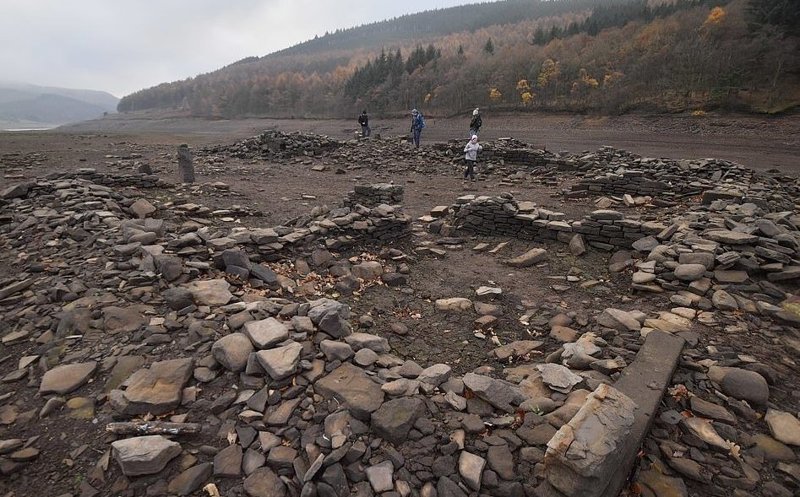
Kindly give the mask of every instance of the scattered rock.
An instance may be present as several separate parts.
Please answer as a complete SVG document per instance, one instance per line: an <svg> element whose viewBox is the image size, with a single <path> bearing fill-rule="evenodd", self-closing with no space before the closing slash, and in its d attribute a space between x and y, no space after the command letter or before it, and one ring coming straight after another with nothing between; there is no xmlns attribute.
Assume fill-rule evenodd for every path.
<svg viewBox="0 0 800 497"><path fill-rule="evenodd" d="M43 394L51 393L62 394L70 393L86 383L94 372L97 366L97 362L91 361L84 363L69 364L56 367L46 372L42 378L38 393Z"/></svg>
<svg viewBox="0 0 800 497"><path fill-rule="evenodd" d="M512 266L522 268L532 266L546 259L547 255L547 250L540 248L533 248L521 255L508 260L507 263Z"/></svg>
<svg viewBox="0 0 800 497"><path fill-rule="evenodd" d="M244 370L247 364L249 356L254 350L251 340L245 334L239 333L233 333L223 337L215 342L212 348L212 353L216 361L228 370L236 372Z"/></svg>
<svg viewBox="0 0 800 497"><path fill-rule="evenodd" d="M160 435L151 435L115 441L111 444L114 457L117 461L126 476L133 476L153 474L160 472L166 465L170 461L181 453L181 447L179 443L171 441Z"/></svg>
<svg viewBox="0 0 800 497"><path fill-rule="evenodd" d="M773 437L779 441L788 445L800 446L800 422L796 417L789 413L772 409L768 409L765 418Z"/></svg>
<svg viewBox="0 0 800 497"><path fill-rule="evenodd" d="M760 374L750 371L737 368L731 368L726 373L720 385L724 393L740 400L745 400L757 406L766 406L769 398L769 386L765 379Z"/></svg>

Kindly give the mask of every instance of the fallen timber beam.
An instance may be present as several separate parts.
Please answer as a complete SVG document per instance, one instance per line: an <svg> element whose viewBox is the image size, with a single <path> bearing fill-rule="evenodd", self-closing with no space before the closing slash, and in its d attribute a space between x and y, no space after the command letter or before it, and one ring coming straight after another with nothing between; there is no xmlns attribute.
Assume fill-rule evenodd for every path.
<svg viewBox="0 0 800 497"><path fill-rule="evenodd" d="M106 431L120 435L128 435L132 434L141 435L174 435L195 434L201 432L201 425L197 423L176 423L153 421L148 422L118 422L106 424Z"/></svg>
<svg viewBox="0 0 800 497"><path fill-rule="evenodd" d="M660 331L653 331L648 335L634 362L626 368L614 386L601 385L589 396L579 412L551 438L544 460L545 480L536 490L537 497L617 497L625 485L641 445L648 432L661 400L671 380L684 345L683 338Z"/></svg>

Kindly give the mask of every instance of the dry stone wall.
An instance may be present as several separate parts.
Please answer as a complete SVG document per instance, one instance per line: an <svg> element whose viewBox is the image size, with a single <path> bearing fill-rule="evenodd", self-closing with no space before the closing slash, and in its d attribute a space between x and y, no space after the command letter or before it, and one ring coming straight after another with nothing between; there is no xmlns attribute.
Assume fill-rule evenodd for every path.
<svg viewBox="0 0 800 497"><path fill-rule="evenodd" d="M581 234L591 246L606 250L618 248L630 248L635 241L647 236L660 233L667 226L653 222L642 222L638 220L627 218L620 212L611 210L596 210L580 221L567 221L565 214L536 207L532 202L518 201L509 195L491 197L467 195L459 198L451 208L453 226L457 229L485 236L511 236L519 239L540 241L557 240L567 243L576 234Z"/></svg>
<svg viewBox="0 0 800 497"><path fill-rule="evenodd" d="M81 168L73 171L49 174L47 178L53 180L62 180L79 179L88 181L98 185L113 187L122 187L153 188L157 186L166 186L167 184L155 174L135 173L126 174L118 173L109 174L100 172L93 168Z"/></svg>
<svg viewBox="0 0 800 497"><path fill-rule="evenodd" d="M574 193L582 192L588 195L596 195L596 194L621 196L625 194L647 196L654 196L674 192L672 184L662 181L650 180L643 171L626 171L621 174L609 173L605 175L582 180L571 188ZM679 192L683 194L683 188L678 187Z"/></svg>
<svg viewBox="0 0 800 497"><path fill-rule="evenodd" d="M375 207L382 204L391 205L398 205L403 203L404 191L404 187L386 183L381 184L365 185L355 186L353 191L349 192L344 202L345 206L351 207L359 204L366 207Z"/></svg>

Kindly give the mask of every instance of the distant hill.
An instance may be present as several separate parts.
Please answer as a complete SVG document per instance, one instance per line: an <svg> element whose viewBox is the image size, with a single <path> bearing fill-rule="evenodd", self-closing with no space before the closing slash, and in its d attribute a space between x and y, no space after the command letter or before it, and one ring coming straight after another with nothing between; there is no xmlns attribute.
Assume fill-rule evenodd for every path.
<svg viewBox="0 0 800 497"><path fill-rule="evenodd" d="M247 57L210 73L142 90L122 98L117 109L122 112L158 109L211 117L352 117L366 107L375 116L404 113L416 106L427 114L450 115L468 112L474 107L519 110L614 113L642 110L658 112L703 112L717 109L764 113L785 112L800 105L800 0L506 0L424 12L331 33L262 57Z"/></svg>
<svg viewBox="0 0 800 497"><path fill-rule="evenodd" d="M0 82L0 129L31 128L44 128L57 126L63 124L97 118L108 112L115 112L119 99L108 93L100 91L39 86L21 83Z"/></svg>

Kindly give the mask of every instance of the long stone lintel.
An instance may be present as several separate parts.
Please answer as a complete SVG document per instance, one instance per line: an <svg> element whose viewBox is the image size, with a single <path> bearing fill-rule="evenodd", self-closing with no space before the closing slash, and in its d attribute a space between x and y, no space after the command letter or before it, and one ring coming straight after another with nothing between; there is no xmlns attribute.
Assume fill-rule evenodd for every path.
<svg viewBox="0 0 800 497"><path fill-rule="evenodd" d="M545 481L535 490L538 497L617 497L625 484L638 452L655 416L661 399L670 383L684 345L684 339L665 332L653 331L647 337L634 362L626 368L614 386L601 385L587 399L580 411L556 433L549 443L545 459Z"/></svg>

